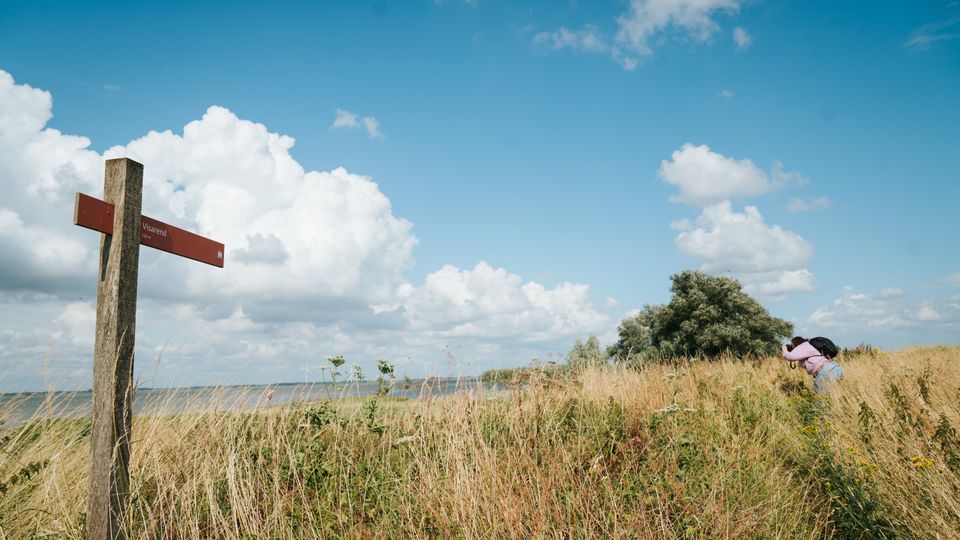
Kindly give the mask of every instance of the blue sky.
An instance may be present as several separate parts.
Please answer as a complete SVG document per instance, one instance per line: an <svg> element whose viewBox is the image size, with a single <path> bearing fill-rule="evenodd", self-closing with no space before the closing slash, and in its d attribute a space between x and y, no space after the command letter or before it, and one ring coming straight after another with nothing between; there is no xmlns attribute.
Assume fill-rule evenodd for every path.
<svg viewBox="0 0 960 540"><path fill-rule="evenodd" d="M960 191L960 4L953 2L873 3L652 0L597 2L448 2L5 2L0 10L0 68L20 86L50 93L53 117L43 128L86 137L100 159L118 145L168 182L200 188L224 163L166 160L172 143L142 140L151 130L184 136L184 125L202 119L212 105L227 111L217 127L237 120L295 140L288 156L306 171L335 171L370 178L389 207L344 209L340 233L374 230L395 219L388 240L340 255L365 269L351 287L336 286L346 268L317 269L320 281L306 290L309 308L255 282L300 277L248 268L241 277L205 277L186 265L145 254L145 261L187 273L186 282L221 281L172 298L160 288L141 293L143 357L152 357L176 324L229 327L232 344L255 332L263 340L231 351L227 370L197 336L173 337L169 373L180 382L269 382L295 379L325 354L343 353L369 367L377 355L396 359L414 376L437 370L451 347L468 372L567 351L574 338L593 333L612 338L617 322L632 309L668 300L669 275L687 267L738 276L774 314L793 320L800 331L895 347L920 342L957 342L960 314L960 253L956 239ZM24 285L13 270L0 274L7 333L0 355L10 366L2 390L37 386L37 354L51 354L64 364L54 379L82 386L93 282L85 283L81 266L67 288L48 280ZM30 196L48 175L58 187L49 208L63 206L70 181L17 164L4 170L8 207L28 229L47 230ZM146 209L216 233L201 196L184 215L166 194L144 203ZM203 130L208 152L236 143L238 131ZM32 273L29 250L8 249L9 267ZM95 237L66 228L55 233L95 249ZM317 223L290 222L281 245ZM322 255L329 239L311 236L302 247ZM251 254L255 226L232 243ZM269 175L250 180L252 199L271 182ZM297 250L288 247L280 265L298 266ZM688 196L707 185L720 190L715 198ZM80 183L94 190L101 178L86 170ZM565 282L589 287L583 294L560 289ZM725 201L731 205L706 219L707 208ZM7 140L9 155L24 159L25 152ZM527 335L503 330L534 322ZM541 285L549 302L523 287ZM747 207L756 207L762 221L747 219ZM380 133L366 129L364 118L376 121ZM269 356L272 368L252 367ZM339 108L346 124L333 128ZM746 219L753 228L729 228ZM758 272L736 265L751 260Z"/></svg>

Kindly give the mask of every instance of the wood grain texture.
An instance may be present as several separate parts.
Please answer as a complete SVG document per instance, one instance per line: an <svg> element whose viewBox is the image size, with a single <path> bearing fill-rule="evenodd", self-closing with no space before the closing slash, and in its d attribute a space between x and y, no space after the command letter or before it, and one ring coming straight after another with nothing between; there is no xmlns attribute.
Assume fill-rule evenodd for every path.
<svg viewBox="0 0 960 540"><path fill-rule="evenodd" d="M92 446L89 495L86 519L86 537L92 540L111 539L125 539L126 510L129 497L129 468L133 391L132 381L134 356L143 166L127 158L107 160L104 185L104 200L114 205L113 235L101 234L94 355L93 406L91 441Z"/></svg>

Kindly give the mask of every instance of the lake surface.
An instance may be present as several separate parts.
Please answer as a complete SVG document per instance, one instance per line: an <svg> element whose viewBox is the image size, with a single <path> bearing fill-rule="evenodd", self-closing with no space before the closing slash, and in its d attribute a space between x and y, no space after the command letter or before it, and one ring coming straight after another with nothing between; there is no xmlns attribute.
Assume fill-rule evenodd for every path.
<svg viewBox="0 0 960 540"><path fill-rule="evenodd" d="M138 389L134 398L134 415L223 410L247 410L302 401L372 396L377 394L377 382L364 381L333 385L329 383L306 383L253 386L203 387L162 389L148 388ZM32 419L88 417L91 413L92 391L44 392L28 394L0 394L0 419L4 420L3 427L14 427ZM506 388L498 383L483 383L477 378L462 378L456 379L433 378L425 380L413 380L409 385L395 384L386 395L393 397L404 397L412 399L486 390L499 391Z"/></svg>

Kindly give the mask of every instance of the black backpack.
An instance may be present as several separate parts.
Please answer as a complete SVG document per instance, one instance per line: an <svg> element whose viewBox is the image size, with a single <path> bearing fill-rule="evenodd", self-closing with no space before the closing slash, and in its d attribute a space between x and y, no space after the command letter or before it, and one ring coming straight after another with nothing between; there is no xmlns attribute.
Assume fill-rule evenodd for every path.
<svg viewBox="0 0 960 540"><path fill-rule="evenodd" d="M825 337L814 337L809 340L810 345L814 347L819 352L824 356L832 359L837 357L840 352L839 348L829 339Z"/></svg>

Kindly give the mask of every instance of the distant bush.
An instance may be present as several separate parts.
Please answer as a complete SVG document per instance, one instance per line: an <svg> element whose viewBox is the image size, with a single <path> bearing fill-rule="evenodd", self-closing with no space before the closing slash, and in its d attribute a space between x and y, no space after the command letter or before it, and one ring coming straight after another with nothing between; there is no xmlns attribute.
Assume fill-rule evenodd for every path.
<svg viewBox="0 0 960 540"><path fill-rule="evenodd" d="M500 383L513 382L524 371L529 368L508 368L487 370L482 373L480 377L482 382L495 383Z"/></svg>
<svg viewBox="0 0 960 540"><path fill-rule="evenodd" d="M565 371L563 367L553 363L541 363L534 361L533 365L524 367L496 369L484 371L480 377L481 381L487 383L518 384L524 384L529 382L533 379L537 379L545 377L556 377L561 375Z"/></svg>
<svg viewBox="0 0 960 540"><path fill-rule="evenodd" d="M578 339L566 356L566 362L561 364L553 362L541 362L534 359L529 366L488 370L481 374L481 381L486 382L495 382L511 384L523 384L529 382L533 378L557 378L574 376L586 368L605 365L609 363L610 355L600 345L596 336L590 335L585 342Z"/></svg>
<svg viewBox="0 0 960 540"><path fill-rule="evenodd" d="M580 370L592 366L604 365L608 363L610 356L607 352L602 349L596 337L592 335L584 342L578 339L570 351L567 355L567 365L574 370Z"/></svg>
<svg viewBox="0 0 960 540"><path fill-rule="evenodd" d="M638 314L623 321L618 328L619 340L608 349L608 354L619 361L655 362L683 357L697 357L714 358L726 354L742 357L759 357L777 353L782 339L792 335L792 324L784 320L771 316L762 305L743 291L740 283L734 279L689 270L671 276L673 297L668 304L654 306L648 305Z"/></svg>
<svg viewBox="0 0 960 540"><path fill-rule="evenodd" d="M844 347L841 351L841 357L844 359L850 359L862 356L870 357L874 357L879 353L879 349L869 344L861 343L853 348L848 348Z"/></svg>

